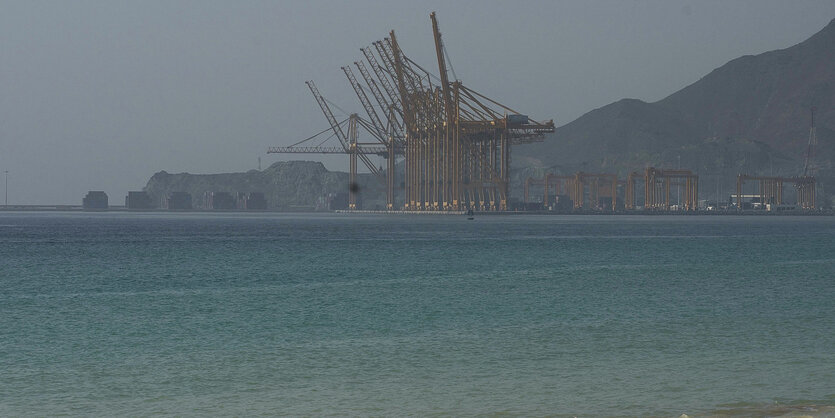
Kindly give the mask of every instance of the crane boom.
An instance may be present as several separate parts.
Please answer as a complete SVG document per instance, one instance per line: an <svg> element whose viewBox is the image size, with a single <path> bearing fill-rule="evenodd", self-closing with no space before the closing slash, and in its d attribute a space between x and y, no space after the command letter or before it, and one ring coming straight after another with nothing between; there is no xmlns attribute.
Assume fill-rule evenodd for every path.
<svg viewBox="0 0 835 418"><path fill-rule="evenodd" d="M400 98L395 89L391 86L390 79L393 78L393 74L386 72L389 70L382 68L372 53L365 48L361 49L373 71L374 71L381 83L396 111L402 116L402 112L400 109Z"/></svg>
<svg viewBox="0 0 835 418"><path fill-rule="evenodd" d="M349 151L350 147L349 142L341 127L337 122L327 103L322 96L312 80L305 82L311 91L334 132L346 153Z"/></svg>
<svg viewBox="0 0 835 418"><path fill-rule="evenodd" d="M401 136L401 127L399 121L396 117L393 117L391 110L393 105L389 104L379 89L375 81L368 72L363 62L353 62L363 77L381 109L386 113L386 118L388 122L389 126L393 127L395 136Z"/></svg>
<svg viewBox="0 0 835 418"><path fill-rule="evenodd" d="M355 61L354 65L359 71L366 84L372 92L372 94L375 98L380 109L384 111L388 110L390 106L387 99L382 94L377 83L373 78L368 71L366 65L361 61Z"/></svg>
<svg viewBox="0 0 835 418"><path fill-rule="evenodd" d="M396 38L393 30L391 30L389 38L385 38L383 42L382 41L383 48L392 59L392 60L397 59L398 63L395 63L395 67L400 66L407 82L411 88L411 92L418 92L424 90L420 75L410 66L408 58L403 54L398 43L397 48L399 52L395 55L393 43L396 43Z"/></svg>
<svg viewBox="0 0 835 418"><path fill-rule="evenodd" d="M378 140L382 143L386 143L386 130L364 90L358 82L350 68L347 66L340 67L345 74L369 117L371 123L373 127L373 131Z"/></svg>
<svg viewBox="0 0 835 418"><path fill-rule="evenodd" d="M337 122L324 98L320 93L312 80L305 82L313 94L335 134L338 138L346 154L356 154L363 162L371 172L380 177L380 171L368 158L366 154L358 152L356 143L351 142L343 131L341 127ZM351 115L354 119L357 115Z"/></svg>
<svg viewBox="0 0 835 418"><path fill-rule="evenodd" d="M390 51L386 50L383 45L383 40L372 42L379 55L384 66L388 72L392 75L392 79L396 82L396 77L394 73L393 58L389 54Z"/></svg>
<svg viewBox="0 0 835 418"><path fill-rule="evenodd" d="M407 100L408 95L402 63L400 57L400 52L393 29L390 33L391 45L391 60L395 71L399 93L401 98L401 102L403 106L404 121L407 131L413 124L411 120L411 116L412 118L409 100ZM382 55L388 57L388 51L384 46L380 48L385 51Z"/></svg>

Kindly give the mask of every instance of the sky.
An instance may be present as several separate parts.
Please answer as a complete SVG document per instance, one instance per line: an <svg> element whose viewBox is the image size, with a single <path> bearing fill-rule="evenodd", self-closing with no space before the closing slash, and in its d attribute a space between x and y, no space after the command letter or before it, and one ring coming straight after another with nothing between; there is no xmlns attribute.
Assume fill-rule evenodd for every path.
<svg viewBox="0 0 835 418"><path fill-rule="evenodd" d="M425 68L437 71L429 12L435 11L455 76L470 87L537 120L553 119L559 127L592 110L625 97L656 101L691 83L735 57L790 47L820 30L835 16L835 0L528 1L260 1L166 0L120 1L12 1L0 0L0 175L8 171L8 204L79 204L87 190L105 190L112 204L120 204L129 190L141 190L156 171L201 173L242 172L279 161L298 159L322 161L330 170L346 170L347 156L289 155L265 154L268 146L287 146L329 127L304 81L313 79L324 97L349 113L363 110L340 67L361 59L360 48L387 36L393 28L404 53ZM337 118L347 116L334 107Z"/></svg>

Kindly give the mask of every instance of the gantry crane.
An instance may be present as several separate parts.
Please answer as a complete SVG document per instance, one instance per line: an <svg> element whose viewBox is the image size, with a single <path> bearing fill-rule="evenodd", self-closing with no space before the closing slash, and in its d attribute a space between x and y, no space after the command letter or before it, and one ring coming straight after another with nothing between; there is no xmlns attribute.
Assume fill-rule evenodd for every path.
<svg viewBox="0 0 835 418"><path fill-rule="evenodd" d="M743 197L750 197L754 196L758 198L764 210L767 204L774 204L778 207L784 204L784 183L793 183L797 191L797 205L802 209L813 210L816 206L816 193L815 195L816 182L815 177L807 175L796 177L753 176L745 174L739 174L737 178L736 191L736 200L737 210L743 210ZM753 195L744 195L744 184L748 181L756 181L758 184L758 192Z"/></svg>
<svg viewBox="0 0 835 418"><path fill-rule="evenodd" d="M313 83L307 83L343 148L342 152L351 155L351 182L355 180L357 159L362 160L371 172L382 178L382 173L368 159L367 154L379 154L389 159L385 175L388 210L394 209L395 160L401 155L404 159L404 210L506 210L510 175L510 146L543 139L544 134L555 131L553 121L537 122L467 87L459 80L449 81L444 45L434 11L430 14L440 77L435 76L405 55L399 45L394 30L387 37L361 50L370 72L360 60L353 63L362 76L363 85L348 65L342 68L370 121L355 116L349 124L361 125L376 139L376 143L358 143L355 137L346 136ZM272 147L269 152L302 152L296 145L288 147ZM371 92L375 102L369 99L366 90ZM306 151L322 151L315 147Z"/></svg>
<svg viewBox="0 0 835 418"><path fill-rule="evenodd" d="M669 211L671 208L671 185L675 182L679 182L684 181L685 188L684 203L684 210L689 211L696 211L698 208L698 175L691 172L690 170L673 169L659 169L652 167L645 169L645 209L652 210L665 210ZM631 206L635 206L633 201ZM634 190L632 195L634 199ZM630 186L634 186L634 182Z"/></svg>
<svg viewBox="0 0 835 418"><path fill-rule="evenodd" d="M543 178L528 177L524 184L524 191L523 198L525 203L531 203L530 186L535 185L539 185L543 186L542 202L544 207L548 207L555 201L551 199L550 191L553 185L554 190L554 197L558 197L564 190L568 193L570 198L574 195L575 187L576 175L559 175L551 173L547 173Z"/></svg>
<svg viewBox="0 0 835 418"><path fill-rule="evenodd" d="M409 210L459 210L463 209L506 210L509 183L510 145L543 138L543 134L554 131L553 121L537 122L467 87L459 80L449 81L443 39L434 12L430 16L432 23L440 86L433 85L431 75L416 63L404 56L393 30L382 45L384 61L392 61L397 89L401 99L406 143L405 154L405 208Z"/></svg>
<svg viewBox="0 0 835 418"><path fill-rule="evenodd" d="M348 206L350 210L358 209L356 204L357 180L357 170L358 160L362 161L369 171L389 187L393 188L393 178L395 173L391 162L386 174L387 179L383 178L383 174L372 162L368 156L374 154L386 156L393 160L392 152L385 139L374 124L364 120L356 114L352 114L345 121L337 122L327 102L321 94L312 79L306 83L330 125L330 129L340 142L341 147L297 146L325 133L327 129L309 138L287 147L270 147L267 153L308 153L329 154L336 153L349 155L349 199ZM374 143L362 143L358 141L360 126L372 134L379 141ZM393 206L393 192L389 192L387 204ZM347 134L342 128L347 123Z"/></svg>
<svg viewBox="0 0 835 418"><path fill-rule="evenodd" d="M801 176L793 177L755 176L740 173L737 178L736 191L736 200L737 210L742 210L744 193L743 195L744 184L748 181L756 181L758 185L758 193L748 196L756 196L764 209L767 204L774 204L778 207L784 204L784 183L790 183L794 185L797 191L797 205L802 209L812 210L816 208L816 181L814 174L816 168L814 159L817 141L814 117L816 108L810 108L811 122L804 162L803 172Z"/></svg>

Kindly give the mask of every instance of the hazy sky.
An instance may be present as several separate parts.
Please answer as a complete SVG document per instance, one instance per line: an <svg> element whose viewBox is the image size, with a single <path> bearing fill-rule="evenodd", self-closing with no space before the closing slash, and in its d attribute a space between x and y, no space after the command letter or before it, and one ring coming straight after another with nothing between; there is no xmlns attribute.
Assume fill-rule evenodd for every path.
<svg viewBox="0 0 835 418"><path fill-rule="evenodd" d="M259 155L264 167L278 160L320 158L316 156L266 155L268 145L288 145L328 127L304 80L314 79L323 95L347 111L362 111L340 67L361 58L360 49L394 30L405 53L428 69L436 70L429 13L435 9L455 73L466 85L537 119L554 119L560 126L593 109L627 96L653 102L691 83L734 57L788 47L814 34L835 17L835 0L667 1L297 1L24 1L0 1L0 172L9 170L9 204L79 204L87 190L106 190L112 204L121 204L128 190L140 190L155 171L203 173L245 171L257 167ZM322 159L330 169L346 169L347 157L337 156Z"/></svg>

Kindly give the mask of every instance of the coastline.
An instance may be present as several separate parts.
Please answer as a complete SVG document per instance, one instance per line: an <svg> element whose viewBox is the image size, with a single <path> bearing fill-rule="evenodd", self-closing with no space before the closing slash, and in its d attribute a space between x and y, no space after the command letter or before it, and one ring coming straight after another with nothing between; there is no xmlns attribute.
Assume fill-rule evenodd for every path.
<svg viewBox="0 0 835 418"><path fill-rule="evenodd" d="M316 213L374 215L413 215L456 216L465 215L467 211L450 211L354 210L314 211L304 210L254 210L232 209L227 210L187 209L129 209L124 206L111 206L107 209L85 209L80 205L9 205L0 207L0 213L9 212L81 212L96 213L100 212L141 213L287 213L297 214ZM835 210L791 210L779 211L753 210L669 211L650 211L638 210L628 211L624 210L612 212L608 211L581 210L565 211L473 211L474 215L481 216L507 216L528 215L545 216L562 215L629 216L835 216Z"/></svg>

